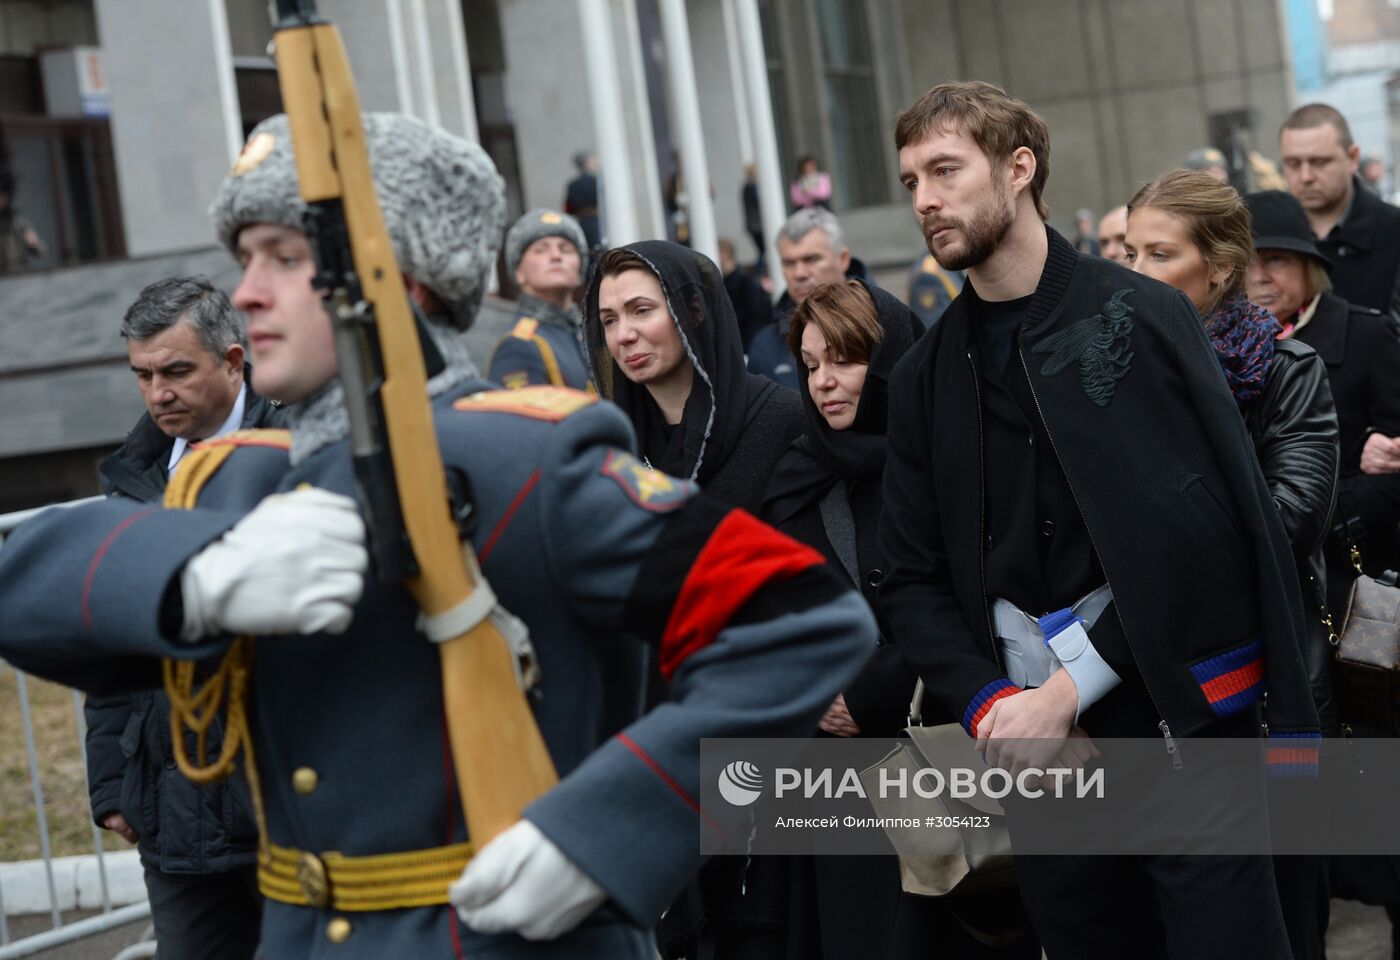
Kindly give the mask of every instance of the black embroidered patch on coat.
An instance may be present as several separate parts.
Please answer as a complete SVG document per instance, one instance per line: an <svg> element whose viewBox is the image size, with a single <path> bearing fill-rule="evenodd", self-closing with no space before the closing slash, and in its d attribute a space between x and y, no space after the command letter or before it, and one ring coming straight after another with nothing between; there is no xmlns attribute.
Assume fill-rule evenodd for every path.
<svg viewBox="0 0 1400 960"><path fill-rule="evenodd" d="M1043 376L1054 376L1074 362L1078 362L1082 386L1087 396L1098 406L1106 407L1113 398L1117 382L1128 374L1134 356L1130 342L1133 308L1122 300L1132 289L1122 289L1113 294L1096 315L1074 322L1068 329L1047 337L1032 348L1032 352L1052 354L1039 369Z"/></svg>

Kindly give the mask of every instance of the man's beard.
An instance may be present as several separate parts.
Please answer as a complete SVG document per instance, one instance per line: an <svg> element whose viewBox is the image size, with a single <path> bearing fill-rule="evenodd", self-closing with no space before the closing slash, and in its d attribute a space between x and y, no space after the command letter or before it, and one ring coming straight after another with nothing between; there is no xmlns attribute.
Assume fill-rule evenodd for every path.
<svg viewBox="0 0 1400 960"><path fill-rule="evenodd" d="M967 246L959 253L948 251L940 255L936 249L927 222L924 227L927 246L930 252L944 269L960 271L980 265L996 251L1009 231L1014 219L1014 212L1009 199L999 183L994 186L993 202L983 209L978 211L970 222L964 223L957 221L932 221L936 227L951 226L963 235Z"/></svg>

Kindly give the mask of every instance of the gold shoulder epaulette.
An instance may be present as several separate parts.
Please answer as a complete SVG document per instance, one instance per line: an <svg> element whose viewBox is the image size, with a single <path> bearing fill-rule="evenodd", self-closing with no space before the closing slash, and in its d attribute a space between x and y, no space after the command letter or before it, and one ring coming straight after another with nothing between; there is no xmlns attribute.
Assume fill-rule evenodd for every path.
<svg viewBox="0 0 1400 960"><path fill-rule="evenodd" d="M515 325L512 332L512 336L518 339L529 340L534 337L539 327L539 323L536 319L528 317L522 317Z"/></svg>
<svg viewBox="0 0 1400 960"><path fill-rule="evenodd" d="M586 392L564 387L539 385L510 390L492 390L470 394L455 401L454 409L465 412L486 412L505 413L553 422L558 422L582 409L598 402L597 397Z"/></svg>
<svg viewBox="0 0 1400 960"><path fill-rule="evenodd" d="M289 450L291 444L290 431L285 429L273 429L261 428L240 430L209 440L201 441L191 445L191 449L202 449L220 446L231 446L235 447L252 446L272 447Z"/></svg>

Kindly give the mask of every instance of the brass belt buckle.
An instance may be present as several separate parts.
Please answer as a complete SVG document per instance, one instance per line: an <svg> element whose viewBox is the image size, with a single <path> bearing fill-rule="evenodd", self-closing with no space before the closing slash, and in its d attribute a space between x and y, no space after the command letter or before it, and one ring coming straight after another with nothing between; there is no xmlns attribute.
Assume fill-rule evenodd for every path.
<svg viewBox="0 0 1400 960"><path fill-rule="evenodd" d="M302 852L297 867L297 880L309 905L318 908L327 907L331 901L331 890L328 872L322 859L311 852Z"/></svg>

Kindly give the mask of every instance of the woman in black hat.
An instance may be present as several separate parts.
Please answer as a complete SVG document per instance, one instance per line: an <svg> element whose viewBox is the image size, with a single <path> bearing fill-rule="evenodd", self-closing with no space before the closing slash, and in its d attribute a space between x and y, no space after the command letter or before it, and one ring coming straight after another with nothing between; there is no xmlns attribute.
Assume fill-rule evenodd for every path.
<svg viewBox="0 0 1400 960"><path fill-rule="evenodd" d="M1374 474L1363 468L1363 449L1390 443L1400 435L1400 330L1394 319L1373 308L1352 305L1331 292L1329 273L1332 265L1313 243L1303 207L1291 194L1281 191L1262 191L1248 195L1256 255L1246 274L1249 299L1272 312L1284 327L1283 336L1310 345L1325 363L1339 423L1340 450L1338 500L1326 546L1328 601L1336 617L1341 615L1354 574L1344 528L1359 547L1368 574L1400 566L1396 524L1400 524L1400 473Z"/></svg>
<svg viewBox="0 0 1400 960"><path fill-rule="evenodd" d="M1353 305L1331 292L1329 261L1312 242L1305 211L1291 193L1264 190L1244 197L1251 212L1256 255L1246 274L1249 298L1271 310L1284 326L1283 336L1310 345L1325 363L1338 419L1340 444L1339 481L1331 531L1324 542L1328 604L1339 626L1355 571L1351 557L1351 542L1357 542L1366 572L1374 574L1400 565L1396 526L1400 519L1400 473L1373 473L1362 467L1363 451L1369 443L1382 443L1400 435L1400 331L1391 317L1374 308ZM1395 882L1394 857L1332 857L1322 895L1386 904L1400 938L1400 885ZM1281 894L1290 877L1286 869L1280 873ZM1326 910L1321 910L1319 929L1326 930Z"/></svg>

